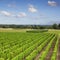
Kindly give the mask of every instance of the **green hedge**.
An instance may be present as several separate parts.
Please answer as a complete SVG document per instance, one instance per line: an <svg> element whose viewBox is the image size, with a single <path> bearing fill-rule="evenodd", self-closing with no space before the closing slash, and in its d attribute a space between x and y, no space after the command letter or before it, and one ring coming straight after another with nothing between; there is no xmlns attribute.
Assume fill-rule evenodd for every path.
<svg viewBox="0 0 60 60"><path fill-rule="evenodd" d="M39 33L44 32L48 32L48 30L29 30L31 31L27 31L25 32L34 33Z"/></svg>

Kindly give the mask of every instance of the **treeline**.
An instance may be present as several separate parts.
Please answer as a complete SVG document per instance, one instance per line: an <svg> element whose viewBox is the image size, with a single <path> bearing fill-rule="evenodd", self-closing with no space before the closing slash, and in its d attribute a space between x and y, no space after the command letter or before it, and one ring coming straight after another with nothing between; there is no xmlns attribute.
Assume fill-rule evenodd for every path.
<svg viewBox="0 0 60 60"><path fill-rule="evenodd" d="M60 29L60 24L47 25L8 25L4 24L6 25L0 24L0 28L9 28L20 29L18 28L23 29Z"/></svg>

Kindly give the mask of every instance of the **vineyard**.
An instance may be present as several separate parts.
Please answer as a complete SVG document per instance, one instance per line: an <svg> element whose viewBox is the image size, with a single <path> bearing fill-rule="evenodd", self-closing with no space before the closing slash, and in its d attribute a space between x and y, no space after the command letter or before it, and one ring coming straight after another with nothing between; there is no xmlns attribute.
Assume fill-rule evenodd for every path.
<svg viewBox="0 0 60 60"><path fill-rule="evenodd" d="M60 60L58 58L60 57L57 56L58 52L58 43L59 39L57 35L53 33L30 33L24 32L26 33L18 32L0 32L0 60Z"/></svg>

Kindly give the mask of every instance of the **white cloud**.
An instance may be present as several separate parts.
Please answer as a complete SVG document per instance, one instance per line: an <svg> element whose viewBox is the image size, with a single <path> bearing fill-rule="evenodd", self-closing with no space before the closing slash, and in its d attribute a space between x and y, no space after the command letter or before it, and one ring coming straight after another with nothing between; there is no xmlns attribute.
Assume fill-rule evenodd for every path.
<svg viewBox="0 0 60 60"><path fill-rule="evenodd" d="M27 16L25 12L21 12L18 14L11 14L10 12L4 11L0 11L0 14L8 17L9 16L13 17L17 17L22 18Z"/></svg>
<svg viewBox="0 0 60 60"><path fill-rule="evenodd" d="M57 2L53 1L48 1L48 5L53 6L57 6Z"/></svg>
<svg viewBox="0 0 60 60"><path fill-rule="evenodd" d="M14 4L8 4L8 7L16 8L16 5Z"/></svg>
<svg viewBox="0 0 60 60"><path fill-rule="evenodd" d="M6 11L0 11L0 13L6 16L11 16L11 13Z"/></svg>
<svg viewBox="0 0 60 60"><path fill-rule="evenodd" d="M26 17L27 16L25 12L21 12L16 16L19 17Z"/></svg>
<svg viewBox="0 0 60 60"><path fill-rule="evenodd" d="M29 12L35 13L36 11L37 13L37 9L32 5L29 5L29 9L28 7Z"/></svg>

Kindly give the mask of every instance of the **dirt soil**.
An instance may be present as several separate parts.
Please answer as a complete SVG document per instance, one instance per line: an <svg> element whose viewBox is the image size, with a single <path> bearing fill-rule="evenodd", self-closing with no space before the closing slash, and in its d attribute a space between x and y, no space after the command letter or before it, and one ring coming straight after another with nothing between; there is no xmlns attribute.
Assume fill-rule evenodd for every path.
<svg viewBox="0 0 60 60"><path fill-rule="evenodd" d="M60 60L60 40L59 38L58 47L57 58L56 60Z"/></svg>
<svg viewBox="0 0 60 60"><path fill-rule="evenodd" d="M42 53L46 48L48 44L50 41L49 41L39 53L35 58L34 60L39 60L40 57Z"/></svg>
<svg viewBox="0 0 60 60"><path fill-rule="evenodd" d="M56 41L57 40L53 41L52 45L45 59L46 60L51 60L52 53L53 53L56 42Z"/></svg>

